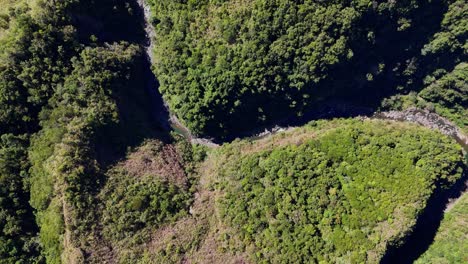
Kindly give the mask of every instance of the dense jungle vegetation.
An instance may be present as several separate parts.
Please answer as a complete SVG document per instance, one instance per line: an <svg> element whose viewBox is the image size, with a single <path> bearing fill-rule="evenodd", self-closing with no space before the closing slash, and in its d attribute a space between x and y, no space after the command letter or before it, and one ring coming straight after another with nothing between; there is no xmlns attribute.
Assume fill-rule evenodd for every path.
<svg viewBox="0 0 468 264"><path fill-rule="evenodd" d="M313 122L303 127L267 138L238 140L213 150L166 130L154 108L164 108L149 89L159 88L171 111L196 135L225 139L255 128L261 128L291 115L300 116L321 103L338 98L375 110L425 108L449 119L468 133L467 5L464 0L385 1L355 0L313 1L264 0L240 1L146 0L152 14L149 22L155 29L155 39L148 40L145 32L143 11L135 0L0 0L0 263L172 263L315 262L378 263L388 248L404 244L433 194L444 193L460 179L465 168L461 149L452 139L437 132L405 123L343 119ZM466 260L463 227L466 217L466 194L452 209L448 210L433 244L419 261L457 263ZM153 41L153 66L144 53L149 41ZM150 66L160 84L149 82Z"/></svg>
<svg viewBox="0 0 468 264"><path fill-rule="evenodd" d="M451 71L455 65L467 59L467 6L465 1L373 1L367 0L307 1L290 1L286 0L270 1L164 1L149 1L153 9L153 22L156 32L154 70L161 84L160 89L171 108L194 133L222 138L231 134L270 124L275 120L292 115L301 115L324 99L331 97L342 97L374 108L382 98L392 94L405 94L411 91L418 91L426 84L432 83L437 79L450 79L442 76ZM466 99L466 84L457 83L463 86L450 88L460 90ZM457 105L457 99L451 96L443 105ZM435 95L424 94L431 100Z"/></svg>
<svg viewBox="0 0 468 264"><path fill-rule="evenodd" d="M245 143L225 147L222 151L219 171L220 187L223 193L219 199L221 218L234 229L233 236L238 236L244 247L251 252L254 263L293 263L320 262L347 263L378 263L388 246L399 242L413 227L416 217L424 208L429 197L440 188L446 188L455 182L462 174L462 160L459 147L446 138L420 128L379 122L369 122L337 120L331 123L312 123L300 132L310 137L298 139L300 135L284 135L271 143L280 145L258 149ZM296 140L287 144L280 143L288 140Z"/></svg>
<svg viewBox="0 0 468 264"><path fill-rule="evenodd" d="M0 101L1 165L1 245L0 258L2 263L74 263L81 261L102 261L94 257L96 249L103 248L100 257L105 256L106 246L124 235L128 237L146 227L165 222L184 212L188 205L190 183L176 186L168 175L164 178L152 174L163 166L185 178L191 166L184 166L186 152L191 150L170 144L173 139L150 122L149 102L143 89L143 53L139 43L143 38L139 18L132 14L132 5L125 1L72 1L15 3L2 17L4 23L1 41ZM136 179L115 163L140 144L153 146L155 150L151 157L162 156L157 168ZM121 189L134 186L134 192ZM125 32L126 28L132 32L131 36ZM122 200L133 204L128 207ZM154 139L149 144L144 139ZM117 229L104 228L111 225Z"/></svg>

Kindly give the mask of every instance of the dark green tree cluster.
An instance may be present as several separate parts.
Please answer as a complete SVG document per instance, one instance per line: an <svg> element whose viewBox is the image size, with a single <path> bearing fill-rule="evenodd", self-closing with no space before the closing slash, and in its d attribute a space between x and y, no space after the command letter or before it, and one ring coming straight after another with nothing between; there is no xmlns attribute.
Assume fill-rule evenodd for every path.
<svg viewBox="0 0 468 264"><path fill-rule="evenodd" d="M0 133L2 140L2 155L0 162L2 178L1 193L2 229L0 237L2 251L1 256L3 263L31 263L43 261L39 256L40 244L37 238L38 227L34 219L33 210L29 204L30 194L30 179L28 155L29 134L38 130L38 115L42 107L46 105L49 98L70 69L68 61L76 45L73 36L73 28L67 26L67 21L64 17L65 11L72 5L74 1L62 1L53 5L47 2L37 1L38 8L33 10L27 5L19 2L2 14L3 28L0 43Z"/></svg>
<svg viewBox="0 0 468 264"><path fill-rule="evenodd" d="M426 69L420 65L433 65L435 58L420 59L423 46L426 53L437 51L440 41L458 50L463 47L467 35L459 31L464 28L463 13L459 9L465 5L462 0L451 6L450 13L444 20L444 28L429 45L424 46L437 29L444 11L452 1L291 1L287 0L271 1L149 1L153 9L153 22L156 32L154 70L161 84L160 89L172 110L196 134L203 134L220 138L267 124L278 118L294 114L301 115L325 96L346 94L357 99L379 97L386 93L415 88Z"/></svg>
<svg viewBox="0 0 468 264"><path fill-rule="evenodd" d="M128 1L120 0L109 0L96 2L92 0L72 0L50 1L39 0L34 5L18 4L10 8L3 18L8 24L0 39L0 134L7 133L31 133L38 130L38 114L48 102L64 79L72 70L72 58L78 56L85 46L123 39L121 35L130 31L127 27L133 27L131 40L141 40L142 32L138 31L139 20L131 15L134 11ZM112 19L113 15L122 19Z"/></svg>
<svg viewBox="0 0 468 264"><path fill-rule="evenodd" d="M416 107L431 110L453 122L465 132L468 132L468 86L467 82L468 78L468 63L459 63L452 72L446 73L444 71L438 72L436 76L440 75L440 77L430 77L428 84L425 88L418 92L412 92L406 95L397 95L387 98L382 101L382 109L387 110L403 110L412 107Z"/></svg>
<svg viewBox="0 0 468 264"><path fill-rule="evenodd" d="M468 46L467 42L468 34L468 23L466 19L466 16L468 12L468 7L465 1L461 0L457 0L455 1L448 1L451 3L441 23L441 29L436 33L434 35L428 44L426 44L422 50L422 55L439 55L439 59L443 60L448 58L457 60L455 62L465 59L468 54Z"/></svg>
<svg viewBox="0 0 468 264"><path fill-rule="evenodd" d="M0 139L0 263L35 263L41 260L39 256L39 244L36 240L37 225L35 223L32 213L32 209L29 205L28 174L28 163L26 154L28 142L27 136L15 136L11 134L3 134Z"/></svg>
<svg viewBox="0 0 468 264"><path fill-rule="evenodd" d="M455 123L467 132L468 120L468 87L467 83L468 77L468 68L466 63L468 56L468 29L467 20L463 18L468 14L468 5L463 1L452 1L447 11L444 15L443 19L440 25L441 29L431 37L429 42L422 47L421 54L420 63L426 66L425 70L420 70L419 74L423 79L418 88L408 93L397 94L383 100L382 105L382 109L395 109L399 110L414 106L431 110L447 118Z"/></svg>
<svg viewBox="0 0 468 264"><path fill-rule="evenodd" d="M84 50L79 58L73 60L73 71L58 88L54 96L50 101L49 107L41 112L41 122L42 130L35 135L32 141L30 159L32 164L31 187L31 203L38 211L37 215L41 230L41 240L44 245L55 244L52 253L48 254L49 247L45 247L44 250L49 262L60 257L60 250L62 241L60 237L64 231L64 226L53 224L66 215L67 219L62 219L67 228L75 233L73 237L77 239L95 225L94 195L98 190L102 176L98 162L96 161L95 138L97 131L108 124L118 122L118 114L117 107L112 95L128 85L131 74L132 65L140 54L138 47L126 44L114 45L106 47L88 48ZM79 241L70 241L79 246ZM59 219L52 221L52 217ZM56 208L60 205L63 209Z"/></svg>
<svg viewBox="0 0 468 264"><path fill-rule="evenodd" d="M434 110L438 113L448 118L456 123L461 128L468 132L468 73L468 63L462 63L457 65L453 71L446 74L421 91L418 95L423 99L423 103L426 107L430 107L434 106Z"/></svg>
<svg viewBox="0 0 468 264"><path fill-rule="evenodd" d="M113 149L128 146L135 140L124 137L138 137L141 131L129 133L128 129L139 130L147 128L126 118L122 111L135 111L144 116L139 108L122 109L125 95L136 96L128 92L138 82L142 57L139 46L122 43L84 49L78 58L73 59L73 70L49 101L49 106L41 112L41 130L33 136L30 154L31 168L31 203L37 210L37 220L41 228L40 237L48 263L59 263L70 249L80 252L90 251L91 238L99 243L106 243L98 238L102 234L108 243L116 243L127 238L134 243L143 243L148 239L149 229L153 230L161 224L175 219L186 212L190 193L185 189L157 180L157 175L148 175L142 180L126 174L112 171L106 172L106 164L99 161L99 152L108 152L103 155L116 155L107 145L117 141L123 146L113 145ZM62 248L63 239L67 239L67 248ZM85 260L84 252L79 257ZM182 164L170 164L175 167Z"/></svg>
<svg viewBox="0 0 468 264"><path fill-rule="evenodd" d="M0 164L1 174L0 254L5 263L30 263L44 260L48 263L59 263L85 259L82 249L87 248L99 224L100 210L96 198L106 179L105 170L111 161L120 158L130 145L136 144L155 127L149 123L147 109L148 104L142 79L143 55L139 45L142 37L140 22L134 9L135 3L121 0L89 1L68 0L64 1L37 1L33 4L16 4L2 15L2 33L0 39L0 134L2 139ZM173 194L175 190L161 187L160 194L165 192Z"/></svg>
<svg viewBox="0 0 468 264"><path fill-rule="evenodd" d="M306 133L315 133L317 137L297 144L282 146L266 150L259 149L250 154L242 154L242 148L235 145L220 151L225 158L219 161L222 166L219 173L224 194L220 200L221 215L234 230L234 236L239 236L255 262L294 263L325 262L342 263L378 263L387 247L395 244L411 231L416 217L424 208L429 198L437 189L448 187L462 176L462 160L461 149L448 138L437 133L409 126L376 122L351 121L337 120L330 130L330 123L312 123Z"/></svg>
<svg viewBox="0 0 468 264"><path fill-rule="evenodd" d="M0 52L1 56L0 63L0 133L23 133L34 132L37 128L38 113L52 95L58 85L70 71L70 58L74 55L77 44L75 38L75 31L65 13L76 1L70 0L57 2L39 1L40 8L33 10L26 6L21 6L10 11L10 15L14 21L5 36L1 39Z"/></svg>

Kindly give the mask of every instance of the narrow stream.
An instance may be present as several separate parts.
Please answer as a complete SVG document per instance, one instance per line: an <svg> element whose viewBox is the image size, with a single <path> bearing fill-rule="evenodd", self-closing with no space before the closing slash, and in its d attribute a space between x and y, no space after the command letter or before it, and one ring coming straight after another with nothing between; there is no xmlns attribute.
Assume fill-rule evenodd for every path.
<svg viewBox="0 0 468 264"><path fill-rule="evenodd" d="M142 21L146 34L146 40L144 44L146 63L145 68L146 88L150 97L153 108L152 111L153 119L159 123L160 123L161 127L169 132L172 131L182 136L191 142L197 144L201 144L210 147L217 147L218 145L211 139L195 137L191 132L174 114L170 112L167 104L164 100L162 95L159 91L159 83L151 70L151 65L154 65L153 52L153 40L156 36L155 31L151 23L147 22L151 20L151 7L145 3L145 0L136 0L136 2L139 7L144 19Z"/></svg>
<svg viewBox="0 0 468 264"><path fill-rule="evenodd" d="M462 147L465 159L464 175L448 190L442 190L433 194L427 204L426 208L419 216L412 232L406 237L401 245L393 245L388 248L385 255L382 259L381 264L390 264L397 263L401 264L412 263L420 257L431 245L446 211L463 195L467 193L468 189L468 173L467 169L468 159L468 137L462 133L458 127L446 119L434 113L424 110L413 108L402 111L393 111L378 113L372 117L376 119L391 120L416 123L428 128L439 131L444 134L453 138Z"/></svg>
<svg viewBox="0 0 468 264"><path fill-rule="evenodd" d="M468 137L462 134L456 126L446 119L434 113L424 110L414 108L403 111L392 111L373 114L371 109L357 106L337 101L325 102L322 106L310 111L300 118L293 116L284 120L279 122L279 125L263 131L251 131L237 137L254 140L266 137L291 128L299 124L305 124L312 120L323 119L329 119L337 117L371 116L372 119L403 121L416 123L434 130L438 130L444 134L454 138L462 147L467 154L468 150ZM199 138L193 135L189 129L173 114L170 111L168 106L159 91L159 84L151 70L151 65L154 65L152 39L156 37L155 31L153 27L149 22L151 17L151 10L144 0L136 0L137 3L144 18L143 22L146 33L146 40L144 45L147 61L147 65L145 65L146 87L149 93L153 107L152 111L154 119L159 122L164 129L176 132L192 142L212 147L219 146L213 139Z"/></svg>

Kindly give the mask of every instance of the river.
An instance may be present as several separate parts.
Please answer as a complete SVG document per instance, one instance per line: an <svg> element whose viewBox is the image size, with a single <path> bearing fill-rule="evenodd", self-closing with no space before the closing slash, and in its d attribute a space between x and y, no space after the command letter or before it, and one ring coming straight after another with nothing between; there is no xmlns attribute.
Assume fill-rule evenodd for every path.
<svg viewBox="0 0 468 264"><path fill-rule="evenodd" d="M377 119L387 120L391 120L416 123L420 125L428 128L433 130L437 130L444 134L453 138L463 149L466 155L468 151L468 137L462 133L462 131L454 124L445 118L435 113L426 110L422 110L417 108L410 108L403 111L394 111L382 112L374 114L372 118Z"/></svg>
<svg viewBox="0 0 468 264"><path fill-rule="evenodd" d="M153 40L156 36L155 31L151 23L149 23L151 16L151 9L145 2L145 0L136 0L137 3L144 17L143 21L146 34L146 39L143 45L145 52L146 61L145 69L146 89L150 97L152 108L151 110L153 119L159 123L161 127L169 132L173 131L195 144L201 144L211 148L219 146L213 139L203 138L197 137L178 119L176 115L170 112L168 105L164 100L163 97L159 91L159 84L152 71L151 70L151 65L155 65L153 54Z"/></svg>
<svg viewBox="0 0 468 264"><path fill-rule="evenodd" d="M413 108L403 111L394 111L373 113L369 108L355 106L341 102L332 101L323 103L322 106L310 111L300 118L292 116L282 121L277 125L263 131L253 131L247 132L241 135L231 136L230 141L238 137L254 140L262 138L293 128L298 124L305 124L310 121L320 119L330 119L336 117L369 116L373 119L392 120L416 123L428 128L438 131L455 139L462 147L467 154L468 150L468 137L463 134L458 127L446 119L434 113L424 110ZM151 21L151 10L144 0L136 0L144 16L144 27L146 34L146 39L144 46L147 61L146 70L146 88L150 96L153 109L152 110L153 117L164 129L178 133L191 142L197 144L201 144L210 147L216 147L220 145L214 139L197 137L178 119L176 115L170 112L168 105L164 100L158 89L159 84L151 69L151 65L154 65L153 50L153 40L156 36L154 28L148 21Z"/></svg>
<svg viewBox="0 0 468 264"><path fill-rule="evenodd" d="M328 101L317 107L300 118L293 116L279 122L277 126L261 131L251 131L237 137L255 140L270 136L299 126L313 120L324 119L330 119L338 117L358 117L362 119L390 120L415 123L430 129L438 131L453 138L462 148L467 162L468 160L468 138L455 124L433 112L414 108L401 111L373 112L370 108L358 107L341 102ZM403 246L390 248L381 263L410 263L414 260L428 248L434 237L443 215L444 210L465 191L468 183L466 172L464 177L453 187L451 191L433 195L425 210L418 219L415 229L407 238ZM150 23L151 11L149 6L142 0L136 0L144 16L144 25L147 39L144 44L147 61L145 67L146 88L150 97L153 109L151 109L154 120L159 123L161 127L168 131L173 131L181 135L194 144L201 144L211 148L220 146L212 139L195 137L188 128L172 113L158 90L159 84L150 67L154 64L152 39L156 38L154 29Z"/></svg>

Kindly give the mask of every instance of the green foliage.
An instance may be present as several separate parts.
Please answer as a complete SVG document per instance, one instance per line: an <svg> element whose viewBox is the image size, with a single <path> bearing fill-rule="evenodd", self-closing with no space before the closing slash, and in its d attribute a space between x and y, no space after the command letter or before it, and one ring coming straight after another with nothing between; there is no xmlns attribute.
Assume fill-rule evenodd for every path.
<svg viewBox="0 0 468 264"><path fill-rule="evenodd" d="M122 171L117 170L112 172L106 185L101 194L104 201L103 214L104 236L111 241L117 242L122 240L131 241L138 244L147 240L151 234L150 230L153 230L164 223L172 221L185 214L188 207L189 197L189 193L179 187L169 183L162 182L154 175L148 175L138 178L127 175Z"/></svg>
<svg viewBox="0 0 468 264"><path fill-rule="evenodd" d="M94 147L96 131L110 123L117 122L118 113L112 95L127 84L133 63L139 54L139 48L124 43L100 48L86 48L81 54L80 58L73 60L73 71L66 79L63 85L59 86L55 94L49 103L49 107L41 113L42 125L43 129L34 136L30 157L32 163L31 194L32 205L38 210L38 221L41 227L41 239L48 262L59 262L62 248L61 237L65 229L64 224L70 229L74 230L73 242L75 246L80 246L79 237L95 226L94 197L102 177L96 158ZM68 215L67 223L61 220L63 213Z"/></svg>
<svg viewBox="0 0 468 264"><path fill-rule="evenodd" d="M40 228L40 241L43 248L41 252L46 259L46 263L57 264L63 263L61 261L61 256L63 249L64 220L62 210L62 203L57 196L51 199L51 200L46 210L37 212L37 221Z"/></svg>
<svg viewBox="0 0 468 264"><path fill-rule="evenodd" d="M468 245L466 237L468 233L468 194L465 193L457 202L453 207L446 212L437 233L433 243L430 247L415 263L419 264L428 263L434 264L465 263L468 261Z"/></svg>
<svg viewBox="0 0 468 264"><path fill-rule="evenodd" d="M117 0L102 1L74 0L54 2L40 0L26 4L12 4L8 11L2 12L0 44L0 135L8 132L33 134L28 156L25 149L23 159L29 158L31 168L21 168L21 176L29 170L32 178L28 179L31 194L30 203L36 211L35 215L40 231L39 237L43 255L50 264L69 260L68 252L78 252L89 244L88 238L93 235L99 222L100 213L95 199L103 184L104 174L102 166L106 166L130 145L140 142L154 126L148 123L147 103L144 99L144 89L133 89L133 86L143 88L141 68L143 63L140 47L122 41L112 44L103 42L126 39L136 42L144 35L136 29L140 22L133 14L134 3ZM5 257L21 257L30 251L30 261L37 253L34 242L27 244L22 242L33 235L32 231L22 237L19 230L17 240L12 240L8 232L0 246L5 249ZM12 207L18 207L18 225L23 221L34 219L31 207L26 215L17 203ZM22 195L22 206L28 205L29 193L25 186L24 193L12 188L10 194L5 189L5 195ZM108 151L110 144L116 150ZM5 210L5 217L12 213ZM23 250L16 249L24 244Z"/></svg>
<svg viewBox="0 0 468 264"><path fill-rule="evenodd" d="M282 95L293 108L299 108L296 95L306 84L315 83L324 78L329 67L352 56L347 38L353 22L359 14L355 9L339 4L317 4L309 2L302 4L296 4L288 1L268 2L262 1L220 2L178 3L171 1L150 1L153 6L157 33L155 54L157 63L154 68L161 84L161 90L172 108L195 133L216 132L224 133L226 129L233 129L224 120L242 117L246 122L249 116L239 114L249 111L252 119L264 122L272 110L265 107L278 107L270 98Z"/></svg>
<svg viewBox="0 0 468 264"><path fill-rule="evenodd" d="M416 106L420 108L426 108L439 114L447 118L459 126L463 131L468 132L468 111L466 106L468 103L468 90L466 82L468 78L468 68L466 62L468 54L468 28L466 19L464 19L468 12L468 5L463 1L451 1L441 23L441 29L431 37L430 41L422 48L421 52L428 67L423 73L424 79L417 92L413 92L408 94L398 94L385 99L381 102L384 109L404 109Z"/></svg>
<svg viewBox="0 0 468 264"><path fill-rule="evenodd" d="M0 263L59 263L80 260L103 262L104 247L110 245L113 256L124 262L141 261L151 262L149 251L144 247L155 230L186 215L199 178L196 164L206 159L208 149L156 132L147 112L150 108L143 92L145 74L141 48L144 36L134 1L116 0L11 1L0 0L0 167ZM319 96L340 92L357 83L337 88L363 70L367 83L375 83L393 72L405 87L428 72L427 88L404 98L402 105L434 105L434 110L466 127L466 63L461 63L466 55L466 5L461 1L314 1L188 1L150 0L156 32L154 69L160 79L162 92L173 110L197 134L213 134L220 137L260 124L265 125L274 118L291 113L302 114ZM459 176L459 150L443 136L423 130L341 120L334 123L317 123L311 131L325 131L317 139L245 155L225 146L220 152L231 155L220 175L226 177L221 184L226 195L220 201L225 222L233 226L255 260L276 262L315 260L352 262L377 261L389 244L398 242L411 229L415 218L434 189L452 184ZM168 239L167 249L156 253L158 261L175 261L189 251L198 248L211 225L206 218L199 226L191 219L187 243ZM140 174L126 171L117 160L131 167L131 158L122 158L146 138L161 139L160 146L150 154L156 173ZM435 13L445 13L440 31L435 34L424 26L437 27L425 19ZM395 52L380 54L402 38L409 40L397 46L403 55L393 59ZM415 51L432 66L421 69ZM431 39L411 33L427 31ZM460 63L452 72L452 63Z"/></svg>
<svg viewBox="0 0 468 264"><path fill-rule="evenodd" d="M430 85L422 90L418 95L427 102L433 104L435 107L435 111L453 121L461 128L467 130L468 128L468 82L467 84L468 76L468 63L462 63L457 65L453 71L444 75L439 79L435 81Z"/></svg>
<svg viewBox="0 0 468 264"><path fill-rule="evenodd" d="M242 147L231 146L219 152L226 158L218 161L223 166L218 173L224 194L220 200L221 215L243 242L246 248L251 250L252 258L257 262L294 263L314 262L362 263L366 262L377 263L383 255L387 246L396 243L410 232L418 215L435 189L451 186L462 174L462 159L460 147L445 136L415 127L378 122L346 121L338 120L331 123L313 123L316 127L307 129L308 133L316 133L316 139L310 139L296 145L288 145L265 150L260 149L250 154L240 154Z"/></svg>
<svg viewBox="0 0 468 264"><path fill-rule="evenodd" d="M39 254L39 246L35 238L37 230L37 227L33 221L32 208L28 205L29 195L27 185L28 175L27 170L29 165L26 152L28 140L27 136L15 136L11 134L3 134L0 139L0 263L35 263L40 261Z"/></svg>
<svg viewBox="0 0 468 264"><path fill-rule="evenodd" d="M433 54L440 54L443 56L449 53L458 53L468 56L468 43L467 39L468 35L468 22L466 18L468 15L468 6L464 0L457 0L452 2L441 24L441 30L435 34L432 40L421 50L424 55Z"/></svg>
<svg viewBox="0 0 468 264"><path fill-rule="evenodd" d="M468 63L459 63L452 72L446 73L440 73L441 76L437 78L430 76L426 77L428 85L418 93L411 93L407 95L397 95L383 100L382 105L383 109L394 109L401 110L416 106L420 108L425 108L435 112L453 122L463 130L468 131L468 102L468 87L467 83L468 75Z"/></svg>
<svg viewBox="0 0 468 264"><path fill-rule="evenodd" d="M362 88L365 84L370 85L369 94L375 94L378 87L382 92L412 85L419 73L418 57L427 37L437 24L438 13L443 11L449 4L441 1L404 1L382 2L364 0L344 1L291 1L287 0L269 1L166 1L149 1L153 11L153 22L156 32L154 56L155 60L154 70L161 85L160 89L171 109L194 133L212 136L220 138L267 124L273 120L293 114L301 115L321 97L345 93L351 97L356 93L363 93ZM461 15L454 15L453 20L462 21ZM461 42L465 36L462 32L459 36Z"/></svg>
<svg viewBox="0 0 468 264"><path fill-rule="evenodd" d="M14 17L15 21L11 26L6 36L1 39L0 52L0 133L21 133L32 132L37 123L37 115L41 108L46 105L57 86L64 78L70 69L70 59L75 53L77 45L75 38L75 30L70 24L69 20L63 17L63 13L72 1L62 1L61 4L43 2L40 8L33 10L26 8L22 5L12 10L10 15ZM37 13L35 17L30 13Z"/></svg>

